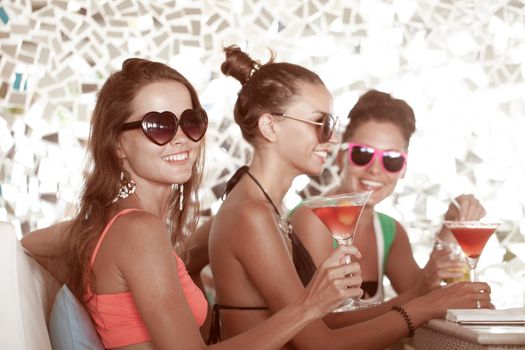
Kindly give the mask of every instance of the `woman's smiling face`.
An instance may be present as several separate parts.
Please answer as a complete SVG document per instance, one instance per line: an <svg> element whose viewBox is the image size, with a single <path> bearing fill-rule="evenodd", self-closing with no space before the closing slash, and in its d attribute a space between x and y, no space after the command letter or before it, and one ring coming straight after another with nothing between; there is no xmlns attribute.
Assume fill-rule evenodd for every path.
<svg viewBox="0 0 525 350"><path fill-rule="evenodd" d="M337 141L337 138L334 133L327 142L321 142L320 138L321 126L305 122L304 120L317 123L321 123L323 119L323 115L327 113L332 113L332 96L323 85L317 84L303 83L300 93L285 111L285 115L291 116L298 119L302 119L304 121L282 117L279 123L282 131L280 143L279 142L280 152L284 161L291 165L298 174L312 174L317 175L321 173L326 162L328 153Z"/></svg>
<svg viewBox="0 0 525 350"><path fill-rule="evenodd" d="M367 204L372 206L378 203L390 195L394 190L398 180L404 175L406 168L403 168L400 172L394 173L384 170L381 161L381 157L376 157L368 164L364 166L356 166L349 162L348 157L348 151L343 151L340 156L341 176L341 189L346 192L369 191L374 191ZM407 143L402 134L398 126L390 122L378 122L371 120L360 125L349 139L344 141L367 145L379 150L395 150L403 153L407 151Z"/></svg>
<svg viewBox="0 0 525 350"><path fill-rule="evenodd" d="M123 165L134 181L141 179L163 185L169 185L177 183L184 183L190 179L193 165L195 163L201 142L194 142L187 137L179 127L172 140L165 145L159 146L148 139L141 129L129 130L120 134L118 155L123 159ZM126 122L140 120L144 114L153 111L161 112L169 111L180 117L182 112L193 107L191 97L187 88L179 82L169 81L153 82L145 86L139 91L133 102L133 114Z"/></svg>

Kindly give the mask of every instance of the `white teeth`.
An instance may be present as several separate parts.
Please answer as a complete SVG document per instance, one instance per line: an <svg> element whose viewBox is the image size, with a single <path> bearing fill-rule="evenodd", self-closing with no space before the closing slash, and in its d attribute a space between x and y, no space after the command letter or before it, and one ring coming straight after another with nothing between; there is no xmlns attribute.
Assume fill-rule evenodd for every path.
<svg viewBox="0 0 525 350"><path fill-rule="evenodd" d="M162 157L163 160L171 162L174 161L182 161L188 159L188 152L184 152L184 153L175 154Z"/></svg>
<svg viewBox="0 0 525 350"><path fill-rule="evenodd" d="M328 154L326 151L314 151L313 153L323 158L326 158Z"/></svg>
<svg viewBox="0 0 525 350"><path fill-rule="evenodd" d="M374 187L379 187L383 186L383 183L369 180L363 180L365 179L361 180L361 183L365 185L366 186L376 188Z"/></svg>

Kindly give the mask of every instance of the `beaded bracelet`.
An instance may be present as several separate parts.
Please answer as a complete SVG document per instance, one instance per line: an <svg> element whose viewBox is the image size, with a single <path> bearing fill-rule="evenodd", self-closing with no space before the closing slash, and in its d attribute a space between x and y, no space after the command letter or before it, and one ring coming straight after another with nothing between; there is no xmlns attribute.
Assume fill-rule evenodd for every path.
<svg viewBox="0 0 525 350"><path fill-rule="evenodd" d="M396 305L395 305L390 309L400 313L404 319L407 325L409 330L408 337L413 337L415 332L415 329L412 321L410 317L404 308L400 306Z"/></svg>

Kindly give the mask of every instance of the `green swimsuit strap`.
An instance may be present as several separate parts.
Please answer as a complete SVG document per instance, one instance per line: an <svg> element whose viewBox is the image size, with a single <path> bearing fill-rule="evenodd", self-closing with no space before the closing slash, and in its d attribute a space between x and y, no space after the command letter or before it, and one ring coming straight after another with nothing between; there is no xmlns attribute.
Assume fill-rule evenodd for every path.
<svg viewBox="0 0 525 350"><path fill-rule="evenodd" d="M382 231L384 244L383 266L385 269L388 258L390 250L396 234L396 221L391 217L383 213L377 212Z"/></svg>

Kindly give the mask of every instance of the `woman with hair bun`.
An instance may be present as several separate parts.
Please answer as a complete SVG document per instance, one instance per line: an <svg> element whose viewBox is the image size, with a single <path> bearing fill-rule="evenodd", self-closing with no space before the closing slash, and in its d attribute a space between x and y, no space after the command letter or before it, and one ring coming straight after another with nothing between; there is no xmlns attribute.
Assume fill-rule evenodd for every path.
<svg viewBox="0 0 525 350"><path fill-rule="evenodd" d="M274 61L274 56L265 65L255 61L235 45L224 49L226 58L221 67L223 73L238 80L242 85L234 109L234 117L244 137L254 148L251 165L240 168L227 185L227 195L212 224L210 236L210 261L215 283L218 304L213 307L220 316L214 326L222 326L222 330L215 329L216 339L227 338L248 331L299 298L304 288L294 266L290 247L293 242L293 228L286 218L281 203L294 178L301 174L320 175L329 153L338 140L333 133L337 119L332 115L332 98L322 81L315 73L298 65ZM345 313L331 314L306 326L283 349L383 349L402 337L413 334L415 329L429 319L443 317L448 308L474 308L479 303L486 308L490 303L490 287L484 283L458 283L429 293L421 297L394 306L391 311L368 314L368 320L352 325ZM362 295L362 289L353 287L350 294L355 297ZM361 277L359 272L354 278L361 283Z"/></svg>

